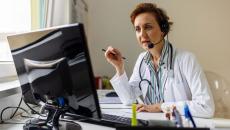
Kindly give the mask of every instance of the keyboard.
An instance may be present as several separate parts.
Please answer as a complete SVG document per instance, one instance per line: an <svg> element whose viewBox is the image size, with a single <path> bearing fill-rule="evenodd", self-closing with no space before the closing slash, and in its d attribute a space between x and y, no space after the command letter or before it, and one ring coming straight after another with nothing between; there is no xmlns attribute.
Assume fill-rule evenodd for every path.
<svg viewBox="0 0 230 130"><path fill-rule="evenodd" d="M131 126L131 118L125 117L114 115L106 114L102 114L102 118L98 120L99 119L88 118L84 118L81 116L73 114L67 113L69 114L65 114L65 119L74 120L80 120L81 122L85 122L94 124L106 126L110 127L123 126ZM138 123L138 126L148 126L149 124L149 122L145 120L137 119Z"/></svg>
<svg viewBox="0 0 230 130"><path fill-rule="evenodd" d="M131 118L125 117L114 115L106 114L102 114L102 120L101 118L102 123L104 121L106 123L111 123L114 127L117 126L131 126ZM148 121L144 120L142 120L138 119L137 122L138 120L138 125L142 126L146 126L148 125Z"/></svg>
<svg viewBox="0 0 230 130"><path fill-rule="evenodd" d="M102 114L102 119L101 120L107 121L111 121L117 123L117 124L130 125L131 123L131 118L130 118L119 116L106 114Z"/></svg>

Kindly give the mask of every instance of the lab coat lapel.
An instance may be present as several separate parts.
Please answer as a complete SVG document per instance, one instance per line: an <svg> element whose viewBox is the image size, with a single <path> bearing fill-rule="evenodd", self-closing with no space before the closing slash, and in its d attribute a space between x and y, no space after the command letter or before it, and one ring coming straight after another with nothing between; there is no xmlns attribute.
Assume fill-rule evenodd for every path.
<svg viewBox="0 0 230 130"><path fill-rule="evenodd" d="M168 73L170 72L166 69L161 69L163 70L162 73L163 74L162 77L162 85L160 86L162 86L161 90L164 97L164 91L166 82L168 78Z"/></svg>
<svg viewBox="0 0 230 130"><path fill-rule="evenodd" d="M144 82L141 87L142 87L143 98L144 97L145 99L148 89L148 85L150 85L146 82ZM145 74L144 79L150 80L150 72L148 68L149 67L145 67L145 72L144 70Z"/></svg>

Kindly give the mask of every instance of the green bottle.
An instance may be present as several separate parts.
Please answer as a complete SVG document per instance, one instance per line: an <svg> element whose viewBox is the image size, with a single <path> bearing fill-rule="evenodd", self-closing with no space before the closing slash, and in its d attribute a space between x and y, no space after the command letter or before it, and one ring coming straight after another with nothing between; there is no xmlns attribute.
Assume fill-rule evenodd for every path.
<svg viewBox="0 0 230 130"><path fill-rule="evenodd" d="M136 112L136 104L132 104L132 113L131 126L137 126Z"/></svg>

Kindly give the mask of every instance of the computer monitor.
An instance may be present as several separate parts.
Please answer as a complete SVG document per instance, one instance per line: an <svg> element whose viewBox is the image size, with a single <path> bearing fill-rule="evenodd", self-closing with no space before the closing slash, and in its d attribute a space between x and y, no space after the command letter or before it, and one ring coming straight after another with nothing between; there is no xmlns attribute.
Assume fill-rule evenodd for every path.
<svg viewBox="0 0 230 130"><path fill-rule="evenodd" d="M47 61L51 61L63 58L65 58L68 64L69 68L70 76L72 81L72 85L71 89L72 93L75 98L70 99L69 104L73 109L78 109L79 106L86 108L90 110L91 114L77 113L78 115L89 116L89 118L100 119L101 117L101 113L98 101L95 85L94 76L92 68L86 39L84 29L82 24L77 23L75 24L51 28L39 30L31 32L13 35L7 37L11 50L16 69L21 86L23 98L25 102L30 103L36 103L38 98L34 98L34 95L32 94L31 87L25 67L24 61L27 59L40 62ZM52 87L55 89L55 86Z"/></svg>

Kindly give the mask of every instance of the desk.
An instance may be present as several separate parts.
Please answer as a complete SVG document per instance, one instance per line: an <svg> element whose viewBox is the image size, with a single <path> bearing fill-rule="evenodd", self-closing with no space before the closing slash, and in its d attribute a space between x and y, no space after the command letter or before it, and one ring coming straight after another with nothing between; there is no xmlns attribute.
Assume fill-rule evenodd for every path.
<svg viewBox="0 0 230 130"><path fill-rule="evenodd" d="M198 127L209 127L214 130L225 130L230 129L230 119L226 119L216 118L210 119L194 118L195 121ZM111 114L116 115L128 117L131 117L131 108L130 106L126 106L122 104L100 104L101 109L103 113ZM137 113L137 118L141 119L150 120L164 120L166 119L163 113L153 113L139 112L141 113ZM81 122L75 121L79 124L80 124L83 130L113 130L116 128L113 128L97 125ZM0 124L0 130L15 130L22 129L23 125L24 124L13 124L15 125L9 124ZM18 122L19 120L22 122L24 122L28 119L17 119L16 121L12 120L9 120L13 122ZM224 128L219 128L220 127L226 127ZM102 97L100 94L99 97ZM219 127L218 128L214 128L217 127ZM103 93L104 95L104 92ZM226 128L227 127L229 128Z"/></svg>
<svg viewBox="0 0 230 130"><path fill-rule="evenodd" d="M194 119L197 124L197 126L202 127L209 127L213 130L226 130L230 128L230 123L230 119L223 119L219 118L208 119L196 118ZM128 107L121 104L100 104L101 108L102 108L102 112L109 114L114 114L127 117L131 117L131 109ZM141 119L150 120L165 120L165 117L163 113L150 113L140 112L142 113L137 113L137 118ZM76 123L80 124L83 130L115 130L115 128L108 127L97 125L81 122L76 121ZM0 130L19 130L19 128L22 129L23 125L24 124L0 124ZM27 120L26 118L22 119L19 119L15 118L18 120L9 120L13 122L17 122L20 120L21 122L25 122ZM227 127L228 126L229 128L215 128L215 126L218 127L223 126ZM114 107L114 108L111 107L115 106ZM118 108L119 107L121 108Z"/></svg>

